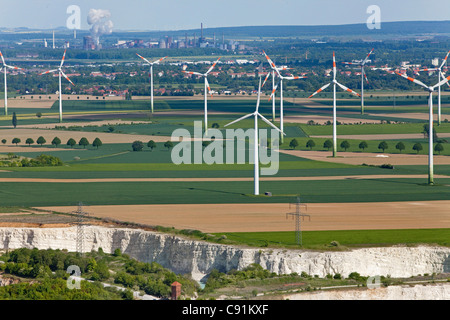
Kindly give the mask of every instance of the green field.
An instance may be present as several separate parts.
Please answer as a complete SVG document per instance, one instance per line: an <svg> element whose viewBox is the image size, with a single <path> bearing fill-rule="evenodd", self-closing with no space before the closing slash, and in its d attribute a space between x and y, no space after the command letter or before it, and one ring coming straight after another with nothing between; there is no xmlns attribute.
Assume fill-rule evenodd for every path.
<svg viewBox="0 0 450 320"><path fill-rule="evenodd" d="M302 231L302 248L307 249L317 249L321 250L340 249L329 244L333 241L337 241L342 246L351 248L358 247L390 246L401 243L401 244L414 245L422 244L435 245L450 246L450 229L404 229L400 230L357 230L335 231ZM225 235L229 241L247 245L259 247L264 246L297 247L295 232L253 232L245 233L242 232L238 233L221 233L216 235ZM305 224L308 223L306 219Z"/></svg>

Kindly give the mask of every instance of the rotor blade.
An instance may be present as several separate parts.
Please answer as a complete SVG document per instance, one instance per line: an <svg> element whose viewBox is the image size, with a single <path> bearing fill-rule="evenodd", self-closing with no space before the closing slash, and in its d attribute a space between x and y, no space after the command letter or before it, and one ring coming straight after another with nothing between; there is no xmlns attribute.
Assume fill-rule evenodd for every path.
<svg viewBox="0 0 450 320"><path fill-rule="evenodd" d="M153 62L153 64L158 64L163 60L167 58L167 56L162 58L161 58Z"/></svg>
<svg viewBox="0 0 450 320"><path fill-rule="evenodd" d="M270 102L274 95L276 91L278 86L280 83L280 81L273 89L270 96L268 101Z"/></svg>
<svg viewBox="0 0 450 320"><path fill-rule="evenodd" d="M205 75L197 72L187 71L182 70L184 71L181 72L188 74L202 76L203 76Z"/></svg>
<svg viewBox="0 0 450 320"><path fill-rule="evenodd" d="M209 94L210 92L211 96L212 97L211 89L209 83L207 79L207 77L205 77L205 81L208 91Z"/></svg>
<svg viewBox="0 0 450 320"><path fill-rule="evenodd" d="M335 53L333 50L333 79L336 79L336 64L335 57Z"/></svg>
<svg viewBox="0 0 450 320"><path fill-rule="evenodd" d="M272 73L268 72L262 85L263 88L265 84L271 74Z"/></svg>
<svg viewBox="0 0 450 320"><path fill-rule="evenodd" d="M446 78L443 72L440 72L440 73L442 77L442 78ZM447 82L447 84L450 88L450 83Z"/></svg>
<svg viewBox="0 0 450 320"><path fill-rule="evenodd" d="M261 87L261 77L259 77L259 81L258 94L257 99L256 112L258 112L259 107L260 103Z"/></svg>
<svg viewBox="0 0 450 320"><path fill-rule="evenodd" d="M222 57L219 57L209 69L206 73L206 75L210 73L214 68L220 59Z"/></svg>
<svg viewBox="0 0 450 320"><path fill-rule="evenodd" d="M449 79L450 81L450 76L445 78L443 78L445 79L439 82L439 83L432 87L433 89L441 86L446 83L448 83Z"/></svg>
<svg viewBox="0 0 450 320"><path fill-rule="evenodd" d="M418 80L407 76L408 75L401 74L397 72L394 72L398 75L410 81L420 85L427 89L429 89L429 87L425 85L425 84Z"/></svg>
<svg viewBox="0 0 450 320"><path fill-rule="evenodd" d="M254 115L254 113L250 113L252 114L249 114L240 118L229 123L224 126L225 127L229 126L242 120Z"/></svg>
<svg viewBox="0 0 450 320"><path fill-rule="evenodd" d="M369 83L369 81L365 72L364 67L361 68L361 69L367 83Z"/></svg>
<svg viewBox="0 0 450 320"><path fill-rule="evenodd" d="M5 65L5 61L2 53L1 52L0 50L0 56L3 64Z"/></svg>
<svg viewBox="0 0 450 320"><path fill-rule="evenodd" d="M278 131L284 135L286 135L285 133L278 128L272 123L259 113L256 114L265 122Z"/></svg>
<svg viewBox="0 0 450 320"><path fill-rule="evenodd" d="M350 65L360 65L360 63L346 62L342 62L343 64Z"/></svg>
<svg viewBox="0 0 450 320"><path fill-rule="evenodd" d="M66 50L68 49L65 49L61 62L60 67L62 67L63 66L66 54Z"/></svg>
<svg viewBox="0 0 450 320"><path fill-rule="evenodd" d="M419 71L424 71L428 72L440 70L437 68L425 68L423 69L419 69Z"/></svg>
<svg viewBox="0 0 450 320"><path fill-rule="evenodd" d="M276 71L279 76L281 76L281 75L278 69L274 63L265 52L264 50L263 53L264 54L272 69Z"/></svg>
<svg viewBox="0 0 450 320"><path fill-rule="evenodd" d="M329 83L325 85L319 89L310 96L307 98L310 98L319 93L328 87L331 83Z"/></svg>
<svg viewBox="0 0 450 320"><path fill-rule="evenodd" d="M450 51L449 51L446 56L441 65L439 68L440 69L443 67L446 62L448 57L450 53Z"/></svg>
<svg viewBox="0 0 450 320"><path fill-rule="evenodd" d="M343 85L338 82L336 82L337 85L341 87L344 91L347 91L355 95L361 97L359 96L361 95L356 92L350 89Z"/></svg>
<svg viewBox="0 0 450 320"><path fill-rule="evenodd" d="M61 73L64 77L65 78L74 86L76 85L66 76L68 75L64 75L66 74L62 71L60 71Z"/></svg>
<svg viewBox="0 0 450 320"><path fill-rule="evenodd" d="M51 70L38 74L41 75L51 73L58 71L58 69L53 69L55 70Z"/></svg>
<svg viewBox="0 0 450 320"><path fill-rule="evenodd" d="M282 77L282 79L290 80L294 80L308 78L304 76L291 76L289 77Z"/></svg>
<svg viewBox="0 0 450 320"><path fill-rule="evenodd" d="M136 55L151 65L152 63L148 60L140 55L136 53Z"/></svg>
<svg viewBox="0 0 450 320"><path fill-rule="evenodd" d="M18 67L7 65L5 63L5 67L16 70L23 70L23 69Z"/></svg>
<svg viewBox="0 0 450 320"><path fill-rule="evenodd" d="M370 55L373 53L374 49L372 49L363 61L362 64L363 65L366 63Z"/></svg>

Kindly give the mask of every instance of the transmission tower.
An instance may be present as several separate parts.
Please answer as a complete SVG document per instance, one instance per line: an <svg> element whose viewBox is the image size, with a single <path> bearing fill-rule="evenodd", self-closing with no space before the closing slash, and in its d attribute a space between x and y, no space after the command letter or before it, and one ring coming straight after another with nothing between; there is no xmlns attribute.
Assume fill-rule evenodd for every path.
<svg viewBox="0 0 450 320"><path fill-rule="evenodd" d="M84 231L85 219L84 219L88 214L89 213L83 211L83 203L80 202L77 210L73 212L77 217L77 221L76 225L77 225L76 246L76 250L79 254L83 254L83 249Z"/></svg>
<svg viewBox="0 0 450 320"><path fill-rule="evenodd" d="M302 246L302 238L301 221L303 221L307 216L310 222L310 215L305 214L301 213L301 208L302 206L306 208L306 205L302 204L301 204L299 195L298 197L297 195L295 206L296 204L296 210L295 212L291 212L286 214L286 218L290 217L291 215L294 220L295 218L295 222L296 230L295 228L296 234L296 244ZM289 207L291 208L291 206L294 203L290 203Z"/></svg>

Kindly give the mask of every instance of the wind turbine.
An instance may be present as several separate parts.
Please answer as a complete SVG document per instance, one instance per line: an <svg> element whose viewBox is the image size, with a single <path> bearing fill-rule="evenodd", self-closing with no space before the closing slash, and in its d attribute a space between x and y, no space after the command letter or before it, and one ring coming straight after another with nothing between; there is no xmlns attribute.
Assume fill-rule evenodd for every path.
<svg viewBox="0 0 450 320"><path fill-rule="evenodd" d="M208 126L207 117L207 94L212 92L208 82L207 77L209 73L213 70L220 59L222 57L219 57L208 70L207 72L203 74L203 73L188 71L183 70L182 72L188 74L200 76L204 77L204 116L205 134L207 135Z"/></svg>
<svg viewBox="0 0 450 320"><path fill-rule="evenodd" d="M74 84L67 76L62 70L62 66L63 66L65 60L66 50L65 50L62 58L60 66L56 69L50 70L39 74L41 75L51 73L58 72L59 76L59 121L62 122L62 91L61 76L62 76L68 80L71 84L75 86Z"/></svg>
<svg viewBox="0 0 450 320"><path fill-rule="evenodd" d="M450 80L450 76L439 81L436 85L432 86L427 86L422 82L416 79L409 77L406 75L396 72L396 74L402 77L423 87L428 91L429 95L429 129L428 133L429 139L429 153L428 166L429 164L428 173L428 184L433 186L434 182L434 175L433 168L434 170L433 155L433 106L432 95L436 88L438 88L442 85L446 83Z"/></svg>
<svg viewBox="0 0 450 320"><path fill-rule="evenodd" d="M1 70L3 70L4 76L4 105L5 115L8 115L7 102L7 68L17 70L22 70L22 68L11 66L6 64L5 61L3 54L2 54L0 50L0 55L2 62L2 66L0 69Z"/></svg>
<svg viewBox="0 0 450 320"><path fill-rule="evenodd" d="M364 114L364 77L366 80L368 84L369 82L365 72L364 67L366 64L371 54L373 53L374 49L372 49L366 57L365 59L358 62L343 62L344 64L351 65L356 65L360 67L361 69L361 114Z"/></svg>
<svg viewBox="0 0 450 320"><path fill-rule="evenodd" d="M280 86L280 129L283 133L284 131L284 121L283 100L283 80L293 80L306 78L307 77L299 76L293 76L292 74L289 76L282 76L280 72L281 71L290 69L288 68L278 68L268 56L264 51L263 52L271 67L273 71L275 71L280 79L278 84L274 87L273 88L269 101L273 98L275 97L275 93L278 86ZM281 143L283 143L284 139L283 134L281 137ZM274 107L274 103L273 106L273 113L275 112ZM275 77L275 73L273 76L273 81Z"/></svg>
<svg viewBox="0 0 450 320"><path fill-rule="evenodd" d="M433 68L426 68L419 70L422 71L438 71L438 80L439 82L444 79L445 79L445 75L443 74L442 69L447 61L447 59L450 53L450 51L449 51L446 56L442 63L439 67ZM441 88L439 85L438 90L438 125L442 124L441 123ZM448 83L446 84L450 86L450 85Z"/></svg>
<svg viewBox="0 0 450 320"><path fill-rule="evenodd" d="M153 86L153 66L154 64L158 64L168 56L159 59L153 62L151 62L145 58L136 53L137 55L138 56L145 61L150 64L150 68L151 86L151 111L153 114L154 109Z"/></svg>
<svg viewBox="0 0 450 320"><path fill-rule="evenodd" d="M315 92L310 96L307 98L310 98L319 93L325 89L330 85L333 84L333 157L336 157L337 149L337 145L336 124L336 85L337 85L342 89L351 93L357 96L361 96L359 94L336 81L336 69L335 54L333 51L333 81L325 85Z"/></svg>
<svg viewBox="0 0 450 320"><path fill-rule="evenodd" d="M258 116L265 122L278 131L284 136L284 133L263 116L259 112L260 99L261 89L261 76L259 82L259 86L257 102L256 108L255 112L251 113L240 118L225 125L225 127L229 126L242 120L253 116L254 118L254 175L254 194L259 196L259 146L258 123Z"/></svg>

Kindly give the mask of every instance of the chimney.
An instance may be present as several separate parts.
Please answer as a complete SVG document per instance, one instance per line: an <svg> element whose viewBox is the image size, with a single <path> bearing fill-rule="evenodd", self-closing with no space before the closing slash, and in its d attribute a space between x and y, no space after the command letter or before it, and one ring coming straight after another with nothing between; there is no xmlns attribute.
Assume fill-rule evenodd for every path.
<svg viewBox="0 0 450 320"><path fill-rule="evenodd" d="M178 282L176 281L171 284L171 300L177 300L181 294L181 284Z"/></svg>

